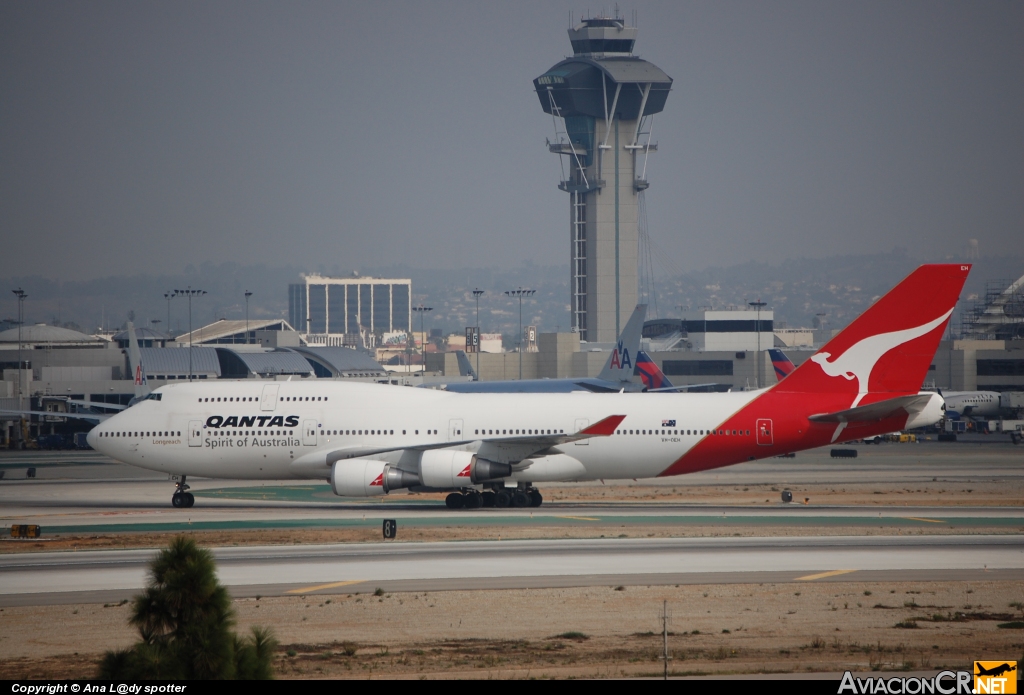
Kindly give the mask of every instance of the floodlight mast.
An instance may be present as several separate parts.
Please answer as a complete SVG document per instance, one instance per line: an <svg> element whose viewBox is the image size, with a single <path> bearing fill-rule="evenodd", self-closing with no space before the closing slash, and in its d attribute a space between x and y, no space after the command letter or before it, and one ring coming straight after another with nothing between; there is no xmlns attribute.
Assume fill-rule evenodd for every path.
<svg viewBox="0 0 1024 695"><path fill-rule="evenodd" d="M762 360L761 349L761 332L760 311L767 303L760 300L748 302L749 305L756 308L757 314L756 324L757 346L757 350L756 355L757 359L756 370L757 388L761 388L761 364Z"/></svg>
<svg viewBox="0 0 1024 695"><path fill-rule="evenodd" d="M517 340L517 347L519 354L519 380L523 379L522 370L522 336L523 332L522 323L522 298L525 296L531 296L535 294L536 290L519 287L517 289L503 292L510 297L517 297L519 301L519 332Z"/></svg>
<svg viewBox="0 0 1024 695"><path fill-rule="evenodd" d="M250 291L246 290L244 294L246 303L246 338L245 343L248 345L250 342L249 319L249 298L254 294Z"/></svg>
<svg viewBox="0 0 1024 695"><path fill-rule="evenodd" d="M16 290L12 290L12 293L16 295L18 303L18 386L18 408L22 410L22 399L23 395L22 378L23 363L22 356L22 327L24 323L24 311L23 306L27 293L20 287Z"/></svg>
<svg viewBox="0 0 1024 695"><path fill-rule="evenodd" d="M476 354L476 366L477 378L480 379L480 354L481 342L480 331L479 308L479 303L480 297L485 291L477 288L472 291L476 301L476 335L477 345L475 346Z"/></svg>
<svg viewBox="0 0 1024 695"><path fill-rule="evenodd" d="M188 298L189 312L189 378L190 384L193 379L193 363L192 348L193 339L192 316L191 304L193 296L197 297L207 294L205 290L194 289L189 285L186 289L182 290L178 289L174 290L175 296L184 296Z"/></svg>
<svg viewBox="0 0 1024 695"><path fill-rule="evenodd" d="M424 329L424 317L426 313L432 311L433 307L426 307L422 305L411 308L420 315L421 327L421 375L425 376L426 371L425 350L426 339Z"/></svg>

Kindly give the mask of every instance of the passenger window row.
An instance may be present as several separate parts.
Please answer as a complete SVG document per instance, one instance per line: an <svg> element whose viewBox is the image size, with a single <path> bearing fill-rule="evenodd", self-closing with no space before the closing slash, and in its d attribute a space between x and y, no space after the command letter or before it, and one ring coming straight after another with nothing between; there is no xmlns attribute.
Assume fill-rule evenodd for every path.
<svg viewBox="0 0 1024 695"><path fill-rule="evenodd" d="M501 435L512 434L516 435L525 434L533 435L556 434L564 434L564 430L524 429L476 429L473 434L481 435Z"/></svg>
<svg viewBox="0 0 1024 695"><path fill-rule="evenodd" d="M207 397L203 398L199 398L197 402L256 402L260 400L255 397ZM282 397L280 400L288 402L303 401L321 401L326 402L329 397L321 397Z"/></svg>
<svg viewBox="0 0 1024 695"><path fill-rule="evenodd" d="M144 432L100 432L98 436L107 438L120 437L135 437L166 436L181 436L181 431L162 431L156 432L146 431Z"/></svg>

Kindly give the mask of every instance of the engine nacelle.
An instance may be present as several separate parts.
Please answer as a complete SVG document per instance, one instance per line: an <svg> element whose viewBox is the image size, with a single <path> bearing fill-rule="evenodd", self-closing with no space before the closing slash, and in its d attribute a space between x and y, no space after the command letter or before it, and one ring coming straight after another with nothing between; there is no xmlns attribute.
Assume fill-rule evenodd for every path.
<svg viewBox="0 0 1024 695"><path fill-rule="evenodd" d="M428 450L421 453L420 466L420 475L423 485L430 488L449 489L457 489L472 485L472 467L476 459L475 455L469 452L445 450Z"/></svg>
<svg viewBox="0 0 1024 695"><path fill-rule="evenodd" d="M382 461L355 458L335 462L332 467L331 476L331 486L335 495L346 497L367 497L381 495L386 493L383 483L383 474L388 464Z"/></svg>
<svg viewBox="0 0 1024 695"><path fill-rule="evenodd" d="M335 495L347 497L368 497L386 494L391 490L408 487L419 484L419 479L416 475L394 467L383 461L356 458L338 461L333 464L330 481Z"/></svg>
<svg viewBox="0 0 1024 695"><path fill-rule="evenodd" d="M483 459L479 459L472 453L460 451L442 450L429 450L422 453L420 461L420 475L423 486L440 489L457 489L467 487L484 481L501 479L511 475L511 465L504 463L498 463Z"/></svg>

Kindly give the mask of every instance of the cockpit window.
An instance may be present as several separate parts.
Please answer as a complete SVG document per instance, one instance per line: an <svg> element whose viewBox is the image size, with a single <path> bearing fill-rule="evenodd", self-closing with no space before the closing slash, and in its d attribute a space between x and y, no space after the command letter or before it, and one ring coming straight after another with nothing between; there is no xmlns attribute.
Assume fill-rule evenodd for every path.
<svg viewBox="0 0 1024 695"><path fill-rule="evenodd" d="M153 392L147 395L143 400L149 400L162 401L162 394Z"/></svg>

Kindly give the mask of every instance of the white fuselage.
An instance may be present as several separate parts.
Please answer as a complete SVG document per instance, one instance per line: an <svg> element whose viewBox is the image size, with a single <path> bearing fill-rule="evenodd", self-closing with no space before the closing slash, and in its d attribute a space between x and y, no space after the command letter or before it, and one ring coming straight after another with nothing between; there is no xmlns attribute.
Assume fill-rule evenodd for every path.
<svg viewBox="0 0 1024 695"><path fill-rule="evenodd" d="M318 381L266 382L245 380L175 385L158 389L153 396L102 423L88 435L94 449L129 464L171 474L220 478L253 479L327 478L327 468L303 466L301 462L322 459L324 452L393 450L373 457L397 462L405 452L447 444L472 453L496 440L547 433L573 434L612 415L626 415L614 434L559 445L561 460L549 456L551 471L540 465L515 472L515 480L573 480L652 477L663 472L731 415L755 398L761 391L712 394L665 393L465 394L373 384Z"/></svg>
<svg viewBox="0 0 1024 695"><path fill-rule="evenodd" d="M969 391L956 392L952 391L943 391L942 395L946 404L946 412L955 413L959 416L981 418L996 417L1001 413L1000 402L1000 396L999 392Z"/></svg>

